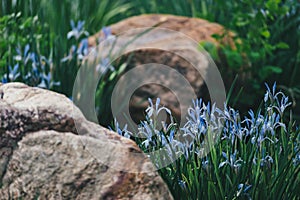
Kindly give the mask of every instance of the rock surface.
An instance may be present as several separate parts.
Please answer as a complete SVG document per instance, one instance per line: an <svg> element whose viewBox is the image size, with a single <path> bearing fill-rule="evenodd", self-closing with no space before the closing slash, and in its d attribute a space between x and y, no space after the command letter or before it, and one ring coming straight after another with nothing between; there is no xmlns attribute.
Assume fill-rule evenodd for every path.
<svg viewBox="0 0 300 200"><path fill-rule="evenodd" d="M187 79L195 93L194 98L200 97L206 100L210 100L207 88L203 80L211 63L209 59L205 53L199 56L198 42L205 41L211 42L218 45L218 42L211 36L214 34L223 34L225 31L221 25L197 18L191 18L178 16L157 14L151 14L132 17L117 23L110 26L112 34L116 35L118 39L114 48L117 50L124 48L126 42L130 41L137 35L137 31L129 32L132 30L138 30L140 28L148 28L154 26L155 34L151 31L130 44L130 49L122 57L131 58L127 61L129 69L143 64L152 63L156 63L165 65L175 69ZM173 91L165 85L173 84L175 88L181 88L180 83L165 77L160 78L166 81L164 84L149 84L141 87L132 94L130 105L130 113L133 119L137 122L144 119L144 111L148 105L147 99L160 97L161 103L171 109L175 117L180 121L181 115L180 102ZM98 43L96 38L103 38L104 33L102 31L89 38L89 45L94 46ZM227 37L223 37L222 43L234 46L232 38L234 33L229 32ZM201 72L200 74L192 64L196 63ZM179 91L180 95L185 95ZM183 111L188 108L182 108Z"/></svg>
<svg viewBox="0 0 300 200"><path fill-rule="evenodd" d="M50 91L37 88L32 88L20 83L11 83L0 86L0 91L4 94L0 101L0 199L172 199L169 190L155 170L151 162L132 141L121 137L115 133L86 120L81 113L67 97Z"/></svg>
<svg viewBox="0 0 300 200"><path fill-rule="evenodd" d="M163 14L145 14L143 15L135 16L121 21L115 24L110 25L112 35L118 35L131 29L146 27L150 27L155 26L160 28L164 28L180 32L187 35L193 39L198 42L205 41L213 42L217 45L219 44L216 39L211 36L214 34L219 34L221 35L225 32L224 27L219 24L210 22L206 20L198 18L192 18L180 16L171 15ZM90 46L96 46L98 38L103 38L103 32L99 31L98 33L90 37L88 41ZM224 37L221 42L224 44L228 44L231 46L235 46L232 38L235 34L231 32L228 32L228 37ZM154 40L150 40L151 43Z"/></svg>

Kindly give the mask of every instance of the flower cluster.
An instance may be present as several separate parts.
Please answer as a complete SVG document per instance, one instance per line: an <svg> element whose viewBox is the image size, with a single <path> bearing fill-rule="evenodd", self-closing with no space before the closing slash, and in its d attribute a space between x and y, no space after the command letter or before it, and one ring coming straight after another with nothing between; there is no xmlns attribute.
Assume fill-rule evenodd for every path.
<svg viewBox="0 0 300 200"><path fill-rule="evenodd" d="M76 27L73 20L70 21L72 30L67 33L67 39L69 40L73 38L75 38L75 43L73 44L72 45L69 51L69 54L60 61L63 62L70 61L73 59L77 60L75 59L81 60L87 55L88 55L89 50L88 45L88 41L87 37L89 34L84 28L84 21L78 21Z"/></svg>
<svg viewBox="0 0 300 200"><path fill-rule="evenodd" d="M2 78L1 82L6 83L16 81L21 81L31 86L35 86L48 89L52 88L54 86L59 86L61 82L55 82L52 78L52 63L51 59L48 59L44 56L40 55L36 52L31 50L30 44L26 44L23 50L20 46L16 49L16 54L13 58L14 62L14 67L8 66L8 70Z"/></svg>
<svg viewBox="0 0 300 200"><path fill-rule="evenodd" d="M243 196L248 198L246 199L252 199L250 196L249 191L252 187L252 185L244 184L242 183L238 185L238 190L236 196L238 197L242 197Z"/></svg>
<svg viewBox="0 0 300 200"><path fill-rule="evenodd" d="M155 105L150 98L149 101L149 106L146 111L148 120L141 123L139 130L140 135L146 138L142 143L146 148L150 145L154 145L161 144L163 147L171 141L174 149L179 149L182 154L188 159L188 156L192 150L199 155L200 147L205 142L205 138L209 131L216 134L220 132L221 142L227 142L232 147L232 153L228 154L223 151L222 156L226 159L220 163L220 167L227 165L236 168L241 166L242 160L236 158L239 152L233 146L239 141L241 142L245 142L250 138L251 143L261 150L260 153L264 154L262 147L264 143L268 142L274 145L278 140L276 131L281 129L286 133L286 128L285 124L281 122L281 117L286 108L290 105L288 98L281 92L275 92L276 84L274 84L272 92L267 85L267 91L264 100L266 102L270 101L270 104L266 104L266 115L262 115L260 110L256 116L252 110L248 111L249 115L242 121L238 111L225 105L223 110L216 108L215 104L211 105L210 103L205 104L201 99L193 101L193 106L188 109L187 121L178 133L173 131L168 134L162 130L158 130L155 119L156 119L161 111L165 111L171 117L171 111L167 108L159 105L161 99L157 99ZM272 163L274 159L269 155L262 155L260 164L264 166L264 163ZM172 122L167 127L175 127L177 125ZM180 133L181 137L175 138L173 136ZM165 128L167 126L165 122L162 122ZM253 163L256 163L257 158L254 158ZM158 136L157 138L153 136Z"/></svg>
<svg viewBox="0 0 300 200"><path fill-rule="evenodd" d="M127 130L127 125L124 126L124 128L121 128L117 120L115 118L114 120L114 128L108 127L111 129L109 130L114 130L120 135L129 139L131 138L132 134L131 132Z"/></svg>
<svg viewBox="0 0 300 200"><path fill-rule="evenodd" d="M147 148L158 147L158 148L166 146L169 143L173 141L175 131L174 130L174 129L176 125L173 121L168 125L167 123L163 121L159 124L156 123L159 116L161 112L166 112L168 116L172 119L171 116L171 111L167 108L163 106L160 106L160 101L159 97L154 105L152 101L153 100L149 99L148 100L150 105L146 110L146 120L142 122L139 128L138 136L141 138L145 138L145 140L140 144L144 147Z"/></svg>
<svg viewBox="0 0 300 200"><path fill-rule="evenodd" d="M300 136L297 129L295 139L291 139L286 125L283 118L286 110L291 104L286 96L281 92L276 92L276 82L271 89L266 85L267 89L264 98L264 106L256 113L251 109L246 117L242 118L237 110L225 104L223 109L217 108L215 104L205 103L200 99L193 101L193 105L188 109L187 120L183 127L177 127L177 124L172 121L168 124L162 121L162 126L159 127L158 115L164 110L171 118L171 111L167 108L160 105L160 98L154 103L149 98L149 106L146 110L146 120L141 123L139 129L139 135L142 140L139 140L138 145L146 152L153 151L164 147L167 151L167 156L172 157L182 155L182 159L173 165L176 170L178 165L189 166L181 163L191 163L188 174L177 174L174 179L179 180L178 184L180 188L184 190L188 184L186 176L192 173L199 174L198 170L203 170L206 174L217 173L211 169L220 171L226 174L226 181L231 176L239 177L242 173L249 172L253 169L253 173L264 171L276 171L279 157L286 147L284 141L289 139L289 144L293 144L294 150L292 154L293 164L296 166L300 164ZM250 191L253 186L248 183L253 183L253 180L247 178L245 183L239 184L236 193L236 197L245 197L250 198ZM215 141L214 147L207 146L213 149L209 154L203 154L203 150L210 141L210 138ZM118 128L118 133L122 135L128 134L124 131ZM289 150L286 159L290 159L291 152ZM168 158L161 156L158 160L162 161ZM154 158L152 160L156 166L160 166Z"/></svg>
<svg viewBox="0 0 300 200"><path fill-rule="evenodd" d="M243 163L243 160L241 158L237 159L237 152L235 149L235 152L229 156L224 152L222 152L222 155L225 159L225 161L224 161L219 164L219 168L221 168L226 165L228 165L233 169L238 169L240 168L242 163Z"/></svg>
<svg viewBox="0 0 300 200"><path fill-rule="evenodd" d="M74 60L78 61L80 65L83 60L92 50L96 57L100 55L98 51L97 53L97 48L90 48L87 36L89 36L89 34L84 28L85 21L78 21L76 27L73 20L71 20L71 31L69 31L67 35L67 39L70 40L74 38L75 40L70 48L68 55L61 59L61 62L68 62ZM108 58L102 58L104 59L100 59L100 63L97 64L96 69L97 72L105 73L107 69L114 71L114 67L110 65L110 59ZM104 36L102 37L96 38L98 43L102 42L106 40L110 42L114 40L115 36L111 34L111 29L108 27L103 27L102 30Z"/></svg>

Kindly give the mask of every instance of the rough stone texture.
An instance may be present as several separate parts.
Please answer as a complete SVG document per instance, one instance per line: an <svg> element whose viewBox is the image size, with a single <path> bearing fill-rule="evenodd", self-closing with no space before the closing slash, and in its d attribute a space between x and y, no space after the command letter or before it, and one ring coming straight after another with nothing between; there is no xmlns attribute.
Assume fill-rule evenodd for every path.
<svg viewBox="0 0 300 200"><path fill-rule="evenodd" d="M91 122L87 121L69 99L62 95L42 89L32 88L20 83L11 83L0 86L0 92L4 94L0 101L0 199L131 199L172 199L169 190L155 170L152 164L140 150L135 143Z"/></svg>
<svg viewBox="0 0 300 200"><path fill-rule="evenodd" d="M223 34L225 30L221 25L197 18L191 18L178 16L157 14L151 14L132 17L117 23L110 26L113 35L119 35L128 34L128 36L121 38L125 41L118 41L113 48L119 50L125 47L124 42L130 41L137 32L128 33L128 31L140 28L145 28L154 26L164 29L157 30L156 34L146 34L136 41L133 42L131 49L139 49L125 54L124 57L130 57L130 61L128 61L129 68L148 63L157 63L172 67L182 74L188 80L195 92L196 96L207 100L211 100L202 77L186 59L188 56L201 70L204 77L210 64L205 54L199 57L199 50L194 48L190 41L183 37L171 33L167 30L177 31L184 34L192 39L196 43L203 41L208 41L218 45L218 42L211 36L214 34ZM175 117L180 121L180 103L172 91L159 85L149 84L138 89L132 96L130 107L131 115L135 121L139 121L144 118L143 111L147 108L148 104L147 99L152 98L160 97L161 103L171 109ZM103 38L103 32L102 31L89 38L89 45L94 47L97 43L97 38ZM223 37L222 43L235 47L232 39L233 33L229 32L227 37ZM176 84L173 80L165 79L166 82L170 82ZM175 54L179 52L182 56ZM161 50L162 46L165 50ZM100 51L102 55L104 51Z"/></svg>

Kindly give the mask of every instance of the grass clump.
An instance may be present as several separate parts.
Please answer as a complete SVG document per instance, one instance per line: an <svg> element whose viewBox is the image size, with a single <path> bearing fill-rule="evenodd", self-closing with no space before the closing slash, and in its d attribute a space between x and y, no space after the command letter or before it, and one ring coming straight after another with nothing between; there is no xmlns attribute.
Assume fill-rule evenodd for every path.
<svg viewBox="0 0 300 200"><path fill-rule="evenodd" d="M147 120L141 123L137 137L136 137L126 129L122 130L117 125L118 133L135 140L139 146L152 160L160 174L168 185L175 199L185 198L190 199L259 199L263 198L270 199L295 199L299 198L300 174L300 138L299 129L293 125L292 119L285 121L283 117L286 110L291 104L283 93L276 91L276 84L271 88L267 87L264 99L264 106L257 112L250 110L243 119L237 110L225 105L223 109L219 109L213 104L206 104L200 100L194 101L188 112L187 121L183 127L178 127L176 123L172 121L168 124L156 120L160 112L165 111L170 114L167 108L159 106L159 101L154 105L151 100L147 112ZM165 149L164 153L156 154L152 152Z"/></svg>

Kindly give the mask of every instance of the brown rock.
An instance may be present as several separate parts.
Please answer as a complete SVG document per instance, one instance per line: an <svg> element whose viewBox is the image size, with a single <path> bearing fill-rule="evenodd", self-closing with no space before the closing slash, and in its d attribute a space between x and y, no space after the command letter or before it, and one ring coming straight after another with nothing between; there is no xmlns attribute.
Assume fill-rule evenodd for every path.
<svg viewBox="0 0 300 200"><path fill-rule="evenodd" d="M112 52L115 53L123 49L122 59L126 61L128 65L128 69L144 64L151 63L162 64L170 67L176 70L186 78L195 94L188 98L202 97L205 100L211 100L206 86L204 80L211 63L206 53L199 50L198 43L202 41L208 41L218 45L218 42L211 36L214 34L223 34L225 31L221 25L197 18L191 18L171 15L151 14L132 17L110 26L112 33L118 37ZM161 98L161 104L171 109L178 122L186 117L180 111L187 110L187 106L182 104L178 98L180 96L184 96L188 93L180 82L170 79L171 75L162 74L161 76L148 77L155 83L145 85L141 87L133 93L130 102L130 115L136 123L144 119L144 111L148 105L147 98ZM102 31L89 38L89 45L94 46L98 43L97 38L103 37L103 32ZM220 42L228 44L235 47L232 39L233 33L229 32L227 37ZM139 28L148 28L151 27L157 27L147 33L143 34L133 41L131 40L138 34L145 30L139 31ZM99 51L102 56L107 55L107 50L101 46ZM170 89L169 85L173 85L177 92ZM126 45L129 41L132 41L128 48ZM196 70L193 64L197 66L199 71ZM142 73L136 76L144 76ZM165 80L161 83L159 80ZM122 60L117 58L118 61Z"/></svg>
<svg viewBox="0 0 300 200"><path fill-rule="evenodd" d="M156 26L160 28L164 28L180 32L187 35L193 39L198 42L205 41L214 42L217 46L218 44L215 38L212 37L213 34L219 34L221 35L225 33L224 27L216 23L209 22L206 20L198 18L191 18L187 17L170 15L162 14L143 14L145 15L136 16L128 18L110 26L113 35L118 35L131 29ZM97 39L103 37L103 32L101 31L93 36L89 37L89 45L94 47L97 43ZM235 34L232 32L225 32L229 34L228 36L223 38L222 43L224 44L228 44L233 47L235 46L232 38Z"/></svg>
<svg viewBox="0 0 300 200"><path fill-rule="evenodd" d="M0 199L172 199L169 190L155 170L151 162L141 151L134 142L120 136L115 133L86 120L80 112L69 99L62 95L42 89L32 88L20 83L8 83L0 86L4 94L4 98L0 100Z"/></svg>

